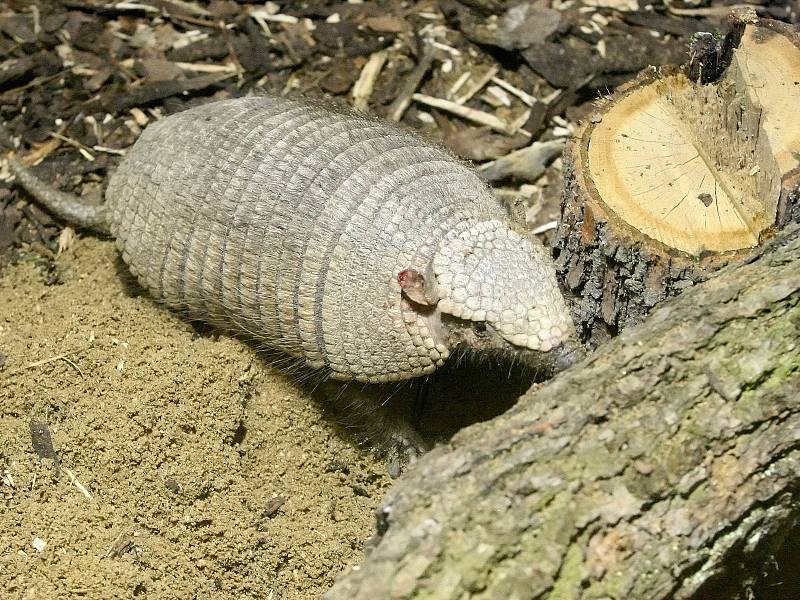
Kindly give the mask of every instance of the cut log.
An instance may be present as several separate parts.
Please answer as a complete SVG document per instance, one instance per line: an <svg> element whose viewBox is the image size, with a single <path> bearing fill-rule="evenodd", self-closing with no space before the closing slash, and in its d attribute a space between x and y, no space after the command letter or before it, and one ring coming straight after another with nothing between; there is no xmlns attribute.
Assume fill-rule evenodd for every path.
<svg viewBox="0 0 800 600"><path fill-rule="evenodd" d="M554 244L558 267L565 286L574 294L576 325L583 340L593 347L630 325L639 322L659 302L706 278L710 272L746 255L797 216L796 201L800 171L800 35L788 25L743 14L737 17L717 59L729 63L720 79L706 85L702 63L695 62L686 70L700 80L696 83L676 69L652 69L618 91L596 111L567 149L565 164L566 183L561 219Z"/></svg>
<svg viewBox="0 0 800 600"><path fill-rule="evenodd" d="M656 308L645 322L622 333L586 361L524 397L517 406L495 420L470 427L457 434L448 446L436 448L400 479L379 510L377 540L365 563L338 582L326 596L327 600L390 598L624 599L798 597L787 585L777 589L777 596L747 596L743 587L792 533L797 540L800 499L800 227L791 224L743 263L729 265L706 281ZM727 574L738 586L720 585Z"/></svg>

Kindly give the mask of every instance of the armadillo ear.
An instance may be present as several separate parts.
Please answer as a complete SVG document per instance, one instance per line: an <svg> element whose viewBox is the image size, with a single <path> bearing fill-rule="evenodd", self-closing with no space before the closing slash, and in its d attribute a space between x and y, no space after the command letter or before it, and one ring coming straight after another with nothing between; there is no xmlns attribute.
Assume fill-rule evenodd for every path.
<svg viewBox="0 0 800 600"><path fill-rule="evenodd" d="M433 306L439 301L435 297L432 291L432 286L428 285L424 276L413 268L408 268L398 272L397 279L403 293L407 298L416 303L425 306Z"/></svg>

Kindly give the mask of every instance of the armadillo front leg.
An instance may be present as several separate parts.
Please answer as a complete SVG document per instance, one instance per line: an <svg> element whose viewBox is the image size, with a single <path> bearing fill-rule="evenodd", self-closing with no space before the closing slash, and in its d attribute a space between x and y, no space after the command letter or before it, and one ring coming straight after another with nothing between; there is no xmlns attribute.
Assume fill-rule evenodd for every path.
<svg viewBox="0 0 800 600"><path fill-rule="evenodd" d="M415 400L424 381L418 381L414 383L365 386L327 381L316 387L313 393L326 409L330 408L335 418L361 441L376 450L386 459L390 474L397 477L403 467L428 450L429 446L412 424Z"/></svg>

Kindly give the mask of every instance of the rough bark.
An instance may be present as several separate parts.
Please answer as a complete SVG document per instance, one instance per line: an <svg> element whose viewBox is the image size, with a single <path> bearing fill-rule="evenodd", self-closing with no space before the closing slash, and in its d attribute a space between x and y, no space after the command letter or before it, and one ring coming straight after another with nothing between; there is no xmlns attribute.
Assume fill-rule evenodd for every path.
<svg viewBox="0 0 800 600"><path fill-rule="evenodd" d="M746 263L726 266L707 281L656 308L643 324L626 330L584 362L522 398L517 406L497 419L465 429L446 446L435 449L399 481L379 509L376 543L362 566L339 581L326 596L327 600L373 598L590 598L649 599L698 597L729 570L744 579L743 565L782 540L800 521L800 230L793 224Z"/></svg>
<svg viewBox="0 0 800 600"><path fill-rule="evenodd" d="M616 335L625 325L639 323L657 304L705 278L709 269L697 269L695 261L654 242L615 222L601 204L587 205L586 188L579 165L582 140L576 139L568 143L564 159L565 184L562 201L562 212L555 240L556 264L561 281L571 294L573 316L579 338L591 347L596 347Z"/></svg>

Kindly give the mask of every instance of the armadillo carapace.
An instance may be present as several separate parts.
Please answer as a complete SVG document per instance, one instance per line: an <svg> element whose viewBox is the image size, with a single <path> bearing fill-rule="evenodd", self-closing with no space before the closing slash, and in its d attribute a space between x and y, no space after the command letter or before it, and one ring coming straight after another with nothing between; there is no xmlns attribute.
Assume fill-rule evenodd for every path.
<svg viewBox="0 0 800 600"><path fill-rule="evenodd" d="M297 101L271 97L250 97L205 104L148 125L111 179L102 208L79 206L71 196L43 188L26 170L15 167L20 182L57 213L83 226L111 232L128 267L154 297L191 317L241 331L269 347L282 351L337 379L379 382L406 379L435 371L457 345L516 352L547 352L559 346L573 330L548 254L538 242L511 227L504 207L470 169L407 130L371 118L339 113Z"/></svg>

